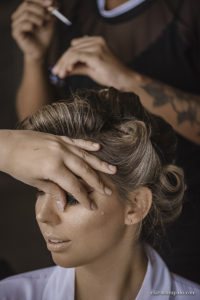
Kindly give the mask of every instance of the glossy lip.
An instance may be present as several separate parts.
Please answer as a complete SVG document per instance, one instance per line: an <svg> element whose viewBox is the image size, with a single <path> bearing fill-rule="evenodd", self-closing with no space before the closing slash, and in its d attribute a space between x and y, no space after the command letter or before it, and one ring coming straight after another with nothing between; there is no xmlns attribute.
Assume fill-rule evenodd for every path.
<svg viewBox="0 0 200 300"><path fill-rule="evenodd" d="M61 242L56 243L52 242L48 239L46 241L48 250L53 251L61 251L65 249L66 249L67 246L68 248L69 243L70 245L71 240L69 240Z"/></svg>
<svg viewBox="0 0 200 300"><path fill-rule="evenodd" d="M69 239L65 237L65 239L63 239L59 237L57 237L45 232L44 235L45 240L47 244L47 247L49 251L60 251L64 249L70 244L71 240L69 240ZM50 240L54 240L63 241L61 242L53 242Z"/></svg>

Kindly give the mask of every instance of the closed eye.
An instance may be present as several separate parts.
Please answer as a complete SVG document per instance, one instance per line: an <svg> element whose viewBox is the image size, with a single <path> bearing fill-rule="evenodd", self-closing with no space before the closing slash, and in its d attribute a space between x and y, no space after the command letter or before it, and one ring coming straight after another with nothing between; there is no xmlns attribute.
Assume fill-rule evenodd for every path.
<svg viewBox="0 0 200 300"><path fill-rule="evenodd" d="M66 192L66 195L67 205L75 205L79 204L79 201L72 195ZM93 192L93 190L89 190L91 191L87 191L88 193L89 194Z"/></svg>
<svg viewBox="0 0 200 300"><path fill-rule="evenodd" d="M74 205L79 204L79 201L72 195L66 192L65 193L66 195L67 205ZM45 195L45 192L41 190L38 190L36 193L36 197L37 199L40 195L41 196ZM87 193L89 194L93 192L93 190L88 190Z"/></svg>

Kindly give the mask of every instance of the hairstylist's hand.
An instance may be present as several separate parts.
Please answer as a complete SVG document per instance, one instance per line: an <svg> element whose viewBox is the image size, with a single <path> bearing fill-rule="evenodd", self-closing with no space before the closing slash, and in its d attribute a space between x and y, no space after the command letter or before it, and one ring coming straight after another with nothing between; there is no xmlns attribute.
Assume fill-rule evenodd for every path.
<svg viewBox="0 0 200 300"><path fill-rule="evenodd" d="M68 76L77 74L82 75L86 75L90 77L99 84L107 86L112 86L119 89L121 88L121 83L125 80L126 74L129 74L129 69L116 58L110 50L107 45L105 41L102 37L84 37L71 40L71 46L61 57L56 64L53 69L53 73L57 75L61 78Z"/></svg>
<svg viewBox="0 0 200 300"><path fill-rule="evenodd" d="M111 194L110 190L106 188L98 175L93 169L112 174L116 172L116 168L111 166L83 150L93 151L97 151L100 145L87 141L58 136L44 133L26 130L0 130L0 170L27 184L35 187L47 193L51 193L55 198L60 209L64 208L66 202L64 190L68 191L86 207L91 209L91 202L84 186L76 176L81 177L88 184L103 194Z"/></svg>
<svg viewBox="0 0 200 300"><path fill-rule="evenodd" d="M11 18L12 22L12 35L15 40L22 51L23 51L25 58L36 60L41 59L50 45L54 30L55 18L48 12L47 7L54 4L54 0L25 0L17 9L13 14Z"/></svg>

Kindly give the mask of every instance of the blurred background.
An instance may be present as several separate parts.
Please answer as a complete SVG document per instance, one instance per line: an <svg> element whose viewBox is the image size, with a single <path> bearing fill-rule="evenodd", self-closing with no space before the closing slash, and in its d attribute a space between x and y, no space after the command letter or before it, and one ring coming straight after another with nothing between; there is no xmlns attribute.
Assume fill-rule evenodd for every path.
<svg viewBox="0 0 200 300"><path fill-rule="evenodd" d="M0 172L0 279L6 276L23 272L51 265L53 264L42 237L36 224L34 208L35 204L35 190L27 186ZM21 72L21 64L22 56L14 41L11 36L10 19L11 15L15 10L21 1L17 0L0 0L0 86L1 107L0 110L0 129L12 129L16 127L17 119L15 109L15 96L17 87L19 83L19 76Z"/></svg>

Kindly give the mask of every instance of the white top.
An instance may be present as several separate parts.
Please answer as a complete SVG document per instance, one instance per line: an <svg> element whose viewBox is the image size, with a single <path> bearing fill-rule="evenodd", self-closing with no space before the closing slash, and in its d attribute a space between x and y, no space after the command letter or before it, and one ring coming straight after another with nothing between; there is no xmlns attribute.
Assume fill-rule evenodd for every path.
<svg viewBox="0 0 200 300"><path fill-rule="evenodd" d="M0 281L0 299L3 300L74 300L75 272L75 268L64 268L57 266L47 268L25 273L10 277ZM146 246L146 252L148 259L148 264L146 273L140 290L135 300L191 300L200 300L200 285L194 283L170 272L164 262L155 250L153 250L150 246Z"/></svg>
<svg viewBox="0 0 200 300"><path fill-rule="evenodd" d="M111 10L105 10L105 0L97 0L97 4L99 11L101 15L108 18L115 17L124 13L134 8L146 0L129 0L123 4Z"/></svg>

